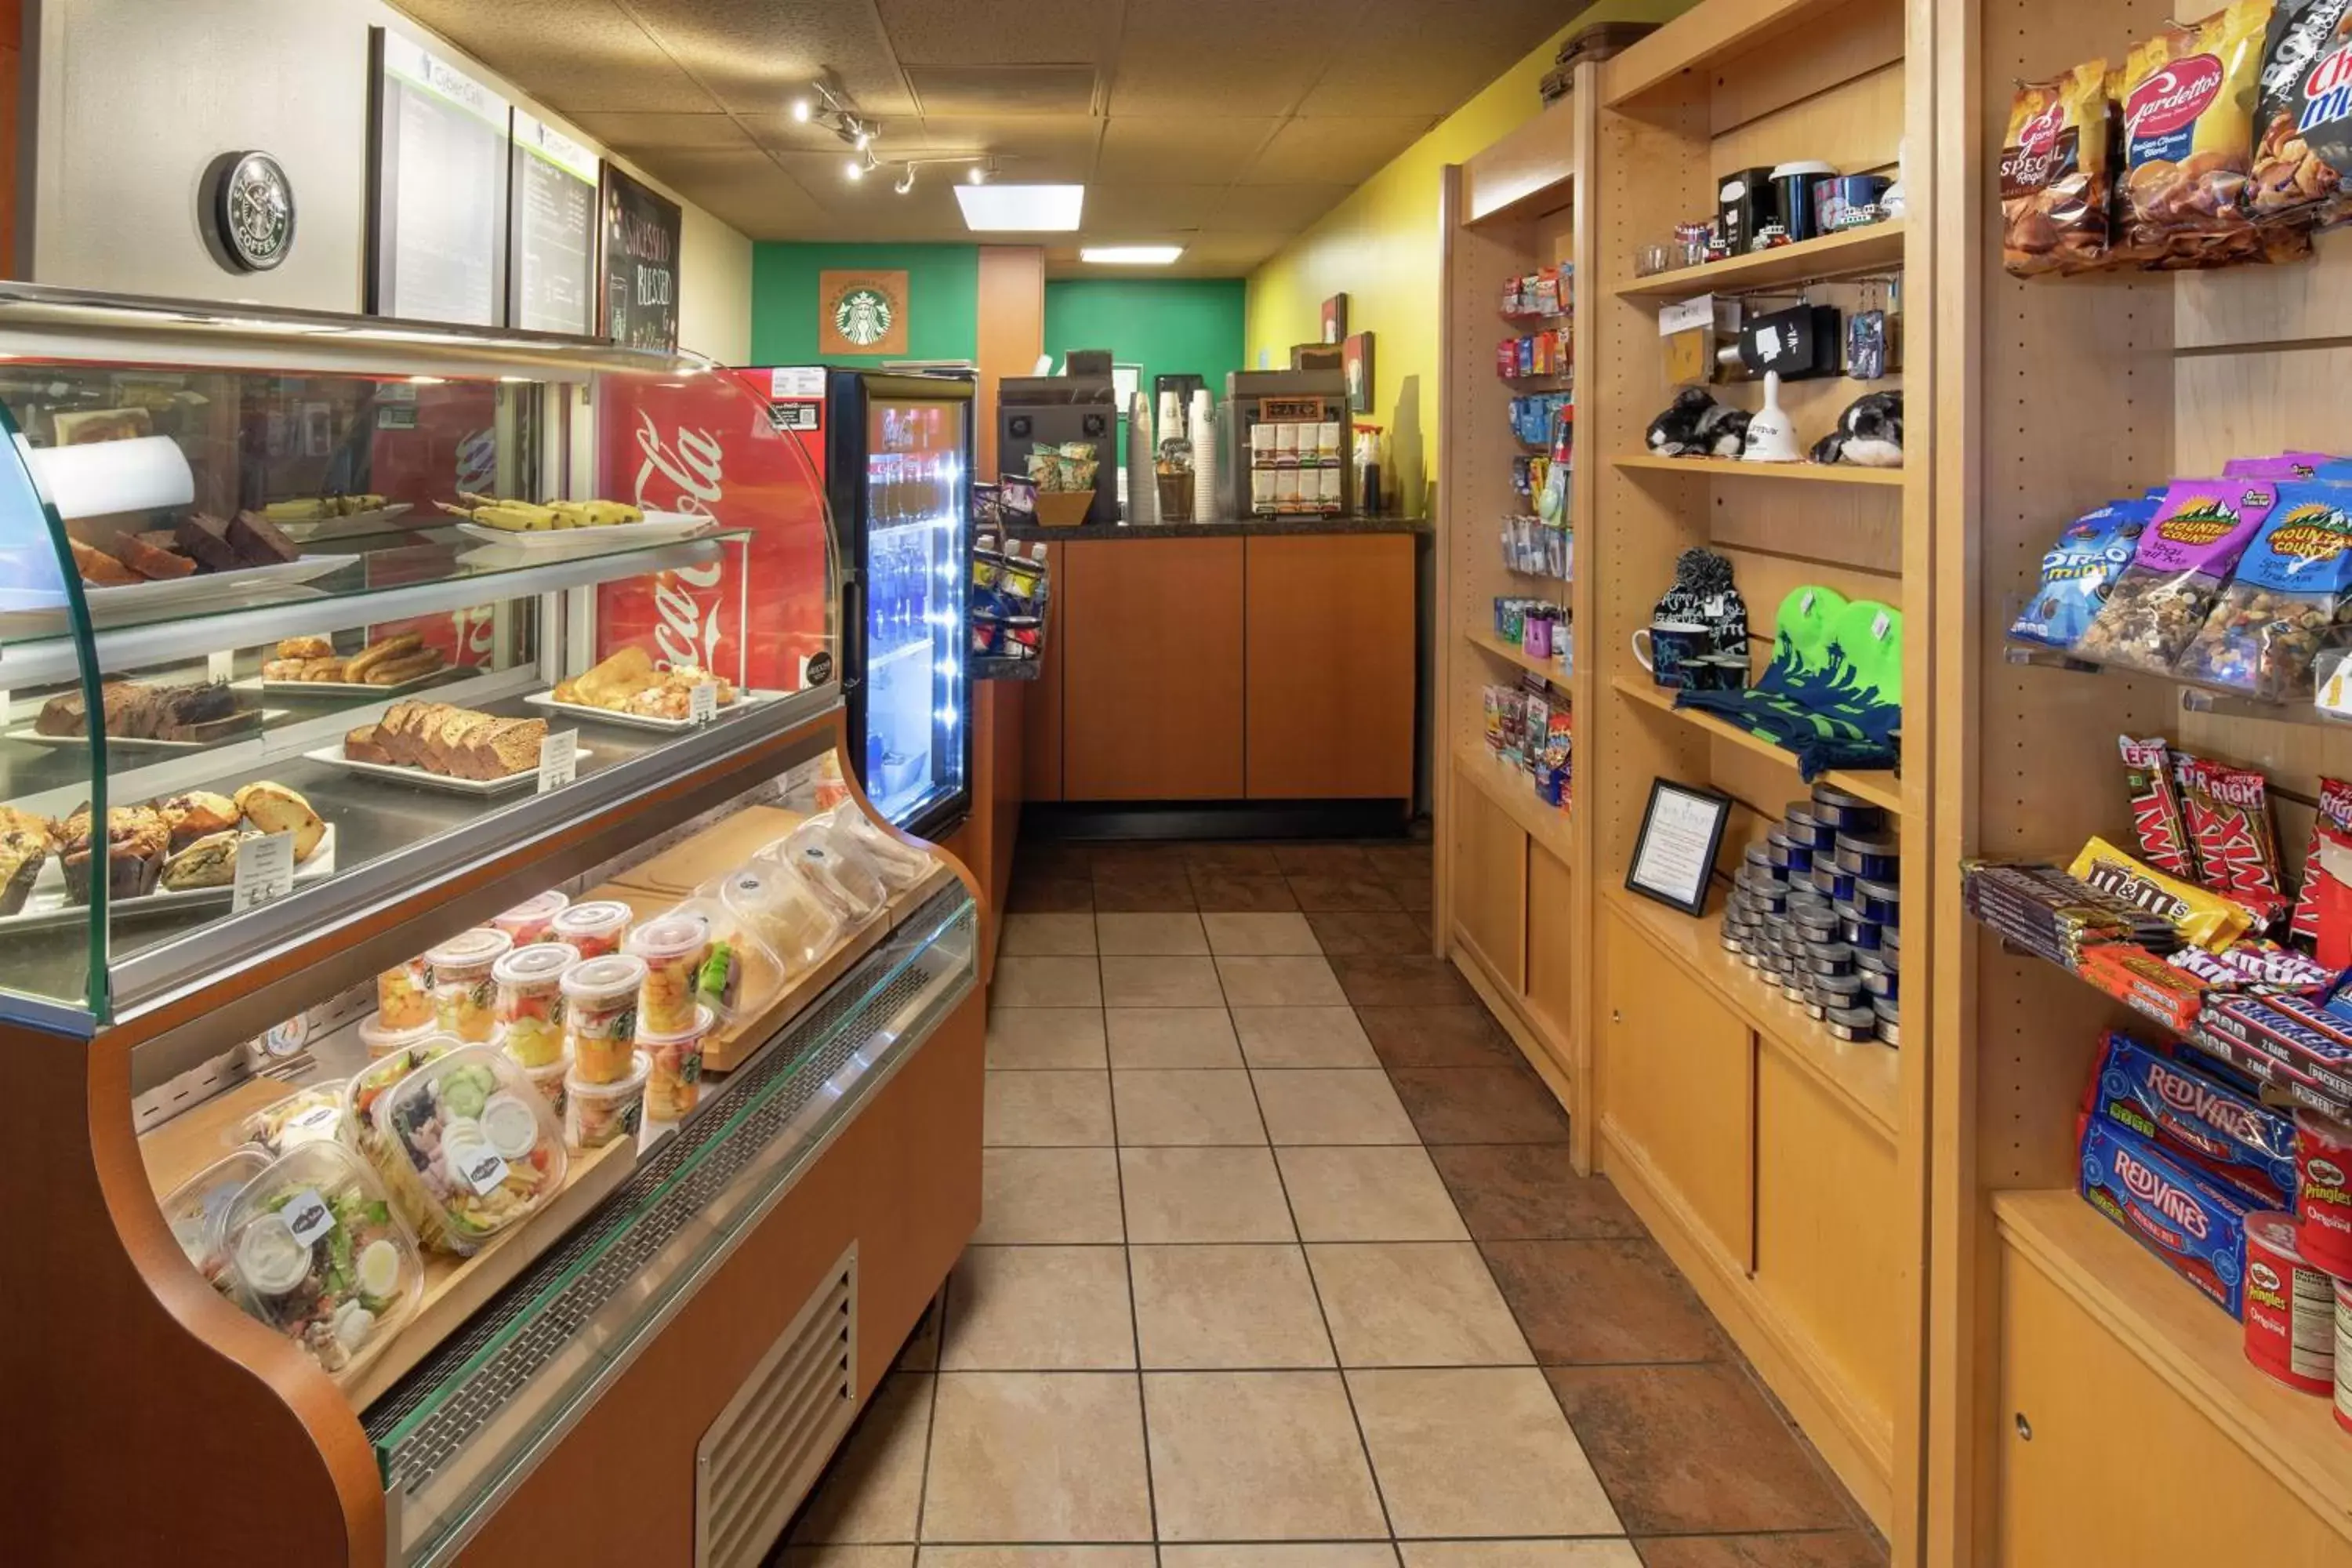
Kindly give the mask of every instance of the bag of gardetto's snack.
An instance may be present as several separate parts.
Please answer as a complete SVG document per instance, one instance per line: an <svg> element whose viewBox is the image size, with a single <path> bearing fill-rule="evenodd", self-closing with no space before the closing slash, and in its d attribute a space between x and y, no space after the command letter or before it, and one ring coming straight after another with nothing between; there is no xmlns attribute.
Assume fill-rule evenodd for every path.
<svg viewBox="0 0 2352 1568"><path fill-rule="evenodd" d="M2269 26L2259 87L2249 206L2258 222L2330 221L2346 207L2342 184L2352 169L2352 0L2278 0Z"/></svg>
<svg viewBox="0 0 2352 1568"><path fill-rule="evenodd" d="M2233 4L2191 26L2169 28L2131 50L2119 84L2122 119L2124 227L2116 249L2129 259L2198 264L2259 254L2246 203L2252 150L2252 123L2270 0L2234 0Z"/></svg>
<svg viewBox="0 0 2352 1568"><path fill-rule="evenodd" d="M2077 66L2054 81L2021 85L2014 99L2000 166L2005 266L2011 274L2021 277L2079 268L2096 262L2107 249L2114 168L2110 115L2106 92L2107 61L2095 60Z"/></svg>

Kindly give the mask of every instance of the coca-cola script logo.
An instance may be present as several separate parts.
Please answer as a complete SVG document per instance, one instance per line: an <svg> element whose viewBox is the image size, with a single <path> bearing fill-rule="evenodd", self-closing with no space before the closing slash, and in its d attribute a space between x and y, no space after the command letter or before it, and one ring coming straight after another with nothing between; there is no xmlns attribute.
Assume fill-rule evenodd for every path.
<svg viewBox="0 0 2352 1568"><path fill-rule="evenodd" d="M2066 121L2063 101L2053 101L2045 110L2024 122L2019 132L2019 146L2025 154L2037 157L2048 153L2054 146Z"/></svg>
<svg viewBox="0 0 2352 1568"><path fill-rule="evenodd" d="M2199 55L2173 61L2141 83L2125 100L2125 121L2129 134L2136 139L2162 135L2192 124L2218 95L2224 73L2221 60L2213 55Z"/></svg>
<svg viewBox="0 0 2352 1568"><path fill-rule="evenodd" d="M2166 1105L2244 1143L2259 1147L2263 1143L2261 1121L2252 1109L2226 1096L2212 1086L2186 1074L2152 1063L2148 1067L2149 1085Z"/></svg>
<svg viewBox="0 0 2352 1568"><path fill-rule="evenodd" d="M2192 1196L2167 1181L2159 1173L2137 1160L2128 1152L2117 1147L2113 1155L2114 1170L2131 1196L2201 1241L2210 1235L2210 1224L2202 1208Z"/></svg>
<svg viewBox="0 0 2352 1568"><path fill-rule="evenodd" d="M723 446L709 430L678 429L675 447L664 441L648 411L638 408L637 447L643 458L635 476L634 500L646 510L681 512L718 521L716 508L723 496ZM708 669L715 667L721 634L719 616L721 563L661 573L653 595L660 623L656 632L657 664L664 668L687 664Z"/></svg>

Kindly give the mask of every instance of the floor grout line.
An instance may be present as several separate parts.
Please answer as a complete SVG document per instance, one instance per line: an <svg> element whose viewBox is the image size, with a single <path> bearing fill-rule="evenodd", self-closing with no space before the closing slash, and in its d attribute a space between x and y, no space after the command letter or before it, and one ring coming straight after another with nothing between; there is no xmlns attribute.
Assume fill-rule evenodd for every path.
<svg viewBox="0 0 2352 1568"><path fill-rule="evenodd" d="M1143 1379L1139 1310L1136 1295L1132 1250L1125 1205L1123 1145L1119 1143L1116 1094L1109 1095L1113 1145L1113 1162L1118 1190L1122 1239L1120 1245L1121 1259L1127 1279L1131 1344L1134 1351L1135 1368L1132 1373L1144 1470L1148 1523L1153 1547L1153 1563L1158 1564L1158 1543L1160 1537L1148 1405ZM1105 1017L1106 1048L1108 1053L1108 1021Z"/></svg>

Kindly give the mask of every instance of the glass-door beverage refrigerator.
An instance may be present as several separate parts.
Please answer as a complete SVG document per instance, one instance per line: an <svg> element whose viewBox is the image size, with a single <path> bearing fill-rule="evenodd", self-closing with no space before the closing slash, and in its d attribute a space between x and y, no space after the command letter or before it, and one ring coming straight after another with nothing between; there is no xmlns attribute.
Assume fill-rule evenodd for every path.
<svg viewBox="0 0 2352 1568"><path fill-rule="evenodd" d="M843 677L853 758L867 795L891 823L920 837L940 838L968 813L971 748L968 598L971 537L971 494L975 384L968 375L898 374L842 369L782 368L751 373L767 383L773 422L796 435L823 472L844 561Z"/></svg>

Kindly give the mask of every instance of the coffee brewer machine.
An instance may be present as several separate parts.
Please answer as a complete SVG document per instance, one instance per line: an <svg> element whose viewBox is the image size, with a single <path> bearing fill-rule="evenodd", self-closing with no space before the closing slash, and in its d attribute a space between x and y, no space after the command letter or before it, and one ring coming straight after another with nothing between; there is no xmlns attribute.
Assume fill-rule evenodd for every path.
<svg viewBox="0 0 2352 1568"><path fill-rule="evenodd" d="M1061 376L1004 378L1000 384L997 405L998 466L1004 474L1026 475L1028 456L1037 446L1091 441L1098 449L1094 495L1085 518L1086 524L1114 524L1118 521L1118 496L1119 408L1110 374L1072 374Z"/></svg>
<svg viewBox="0 0 2352 1568"><path fill-rule="evenodd" d="M1233 518L1276 515L1350 515L1356 508L1349 406L1344 373L1338 370L1235 371L1227 375L1225 398L1216 414L1221 466L1218 478ZM1255 434L1260 425L1267 426L1270 441Z"/></svg>

